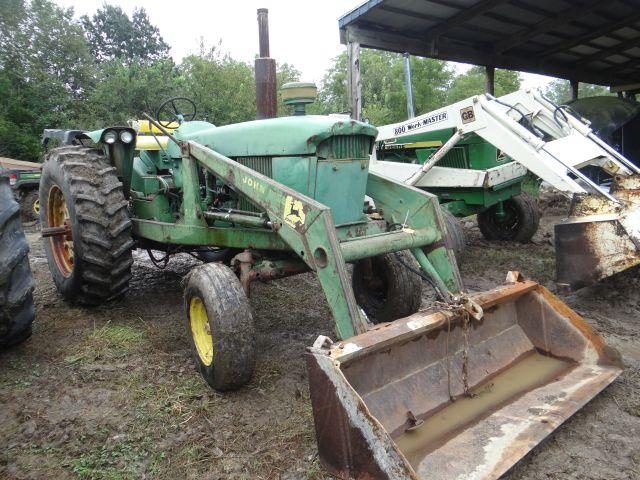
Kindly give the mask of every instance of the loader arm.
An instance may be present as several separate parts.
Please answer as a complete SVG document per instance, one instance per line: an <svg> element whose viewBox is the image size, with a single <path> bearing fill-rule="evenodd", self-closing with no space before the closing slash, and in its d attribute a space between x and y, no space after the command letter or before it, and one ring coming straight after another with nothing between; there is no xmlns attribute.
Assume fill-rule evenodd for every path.
<svg viewBox="0 0 640 480"><path fill-rule="evenodd" d="M515 92L497 99L487 94L475 96L404 122L380 127L377 141L393 143L409 136L450 129L453 139L475 133L538 176L569 197L574 194L595 193L617 203L615 198L581 173L578 169L590 165L599 166L612 175L628 176L639 171L636 166L602 141L592 132L587 123L548 101L536 90ZM391 174L396 167L388 162L379 162L373 158L372 170L396 177L401 173ZM439 158L456 142L450 145L445 144L421 169L423 176L433 167ZM405 177L409 169L406 165L402 173ZM414 166L412 175L419 171L420 167ZM413 185L422 186L419 181Z"/></svg>
<svg viewBox="0 0 640 480"><path fill-rule="evenodd" d="M410 248L425 272L444 294L461 292L460 276L451 252L444 244L442 222L436 198L427 193L375 175L370 175L366 191L384 210L389 223L400 224L401 230L360 237L340 243L330 208L237 162L194 141L181 143L182 151L183 175L185 175L184 206L185 222L198 222L198 205L196 189L188 186L197 184L196 162L198 162L238 192L246 196L265 211L275 232L317 275L331 309L339 338L345 339L368 330L368 322L356 303L345 262Z"/></svg>
<svg viewBox="0 0 640 480"><path fill-rule="evenodd" d="M475 96L441 109L401 123L380 127L377 141L393 144L433 132L449 131L449 138L423 165L378 161L374 151L370 167L372 171L425 189L435 184L454 188L474 187L474 177L461 175L475 170L447 169L435 165L459 140L472 133L476 134L565 195L573 200L569 218L555 226L556 260L556 279L559 284L574 289L581 288L640 263L640 240L638 222L640 215L640 169L596 136L586 120L578 118L562 107L555 105L537 90L525 90L497 98L487 94ZM579 170L586 166L598 166L613 177L611 188L607 189L597 184ZM499 167L502 180L509 179L508 164Z"/></svg>

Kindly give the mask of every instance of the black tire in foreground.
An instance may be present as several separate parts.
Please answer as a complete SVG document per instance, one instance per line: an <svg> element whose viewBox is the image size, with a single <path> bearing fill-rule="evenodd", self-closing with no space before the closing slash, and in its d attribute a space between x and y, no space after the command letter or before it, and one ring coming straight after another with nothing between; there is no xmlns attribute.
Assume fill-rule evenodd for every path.
<svg viewBox="0 0 640 480"><path fill-rule="evenodd" d="M353 269L352 282L355 297L358 304L364 311L373 323L388 322L405 317L417 312L421 303L421 278L407 267L419 272L420 267L409 251L401 251L360 260L356 262Z"/></svg>
<svg viewBox="0 0 640 480"><path fill-rule="evenodd" d="M33 292L34 284L28 258L29 247L22 229L20 217L20 207L15 200L7 180L0 171L0 348L4 348L21 342L28 338L31 334L35 313L33 298Z"/></svg>
<svg viewBox="0 0 640 480"><path fill-rule="evenodd" d="M495 205L478 215L478 225L481 232L487 240L494 240L511 241L525 243L529 242L538 230L540 218L539 208L536 201L523 192L522 194L513 197L503 203L504 215L499 215L498 205Z"/></svg>
<svg viewBox="0 0 640 480"><path fill-rule="evenodd" d="M241 284L231 269L219 263L208 263L195 268L188 274L184 296L185 322L197 369L212 388L221 391L226 391L238 389L250 381L255 366L255 331L249 303Z"/></svg>
<svg viewBox="0 0 640 480"><path fill-rule="evenodd" d="M456 217L446 208L442 208L442 211L448 236L458 264L461 264L464 260L466 249L466 237L460 220Z"/></svg>
<svg viewBox="0 0 640 480"><path fill-rule="evenodd" d="M40 187L40 223L42 228L52 227L67 228L68 234L43 239L49 266L56 287L67 300L86 305L98 305L120 297L127 291L131 274L133 241L131 237L131 224L121 182L117 179L116 170L100 150L79 146L65 146L50 151L43 166Z"/></svg>

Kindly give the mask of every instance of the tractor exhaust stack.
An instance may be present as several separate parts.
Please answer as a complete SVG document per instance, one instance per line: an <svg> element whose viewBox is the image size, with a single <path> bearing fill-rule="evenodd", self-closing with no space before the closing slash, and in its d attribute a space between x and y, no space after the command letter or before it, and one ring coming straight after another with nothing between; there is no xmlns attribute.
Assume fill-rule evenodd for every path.
<svg viewBox="0 0 640 480"><path fill-rule="evenodd" d="M497 479L616 378L623 371L619 353L606 345L587 323L546 289L511 272L506 286L472 297L486 313L479 321L468 316L462 310L444 309L418 313L391 323L383 324L340 343L332 344L321 336L307 354L311 397L321 464L339 478L371 479Z"/></svg>
<svg viewBox="0 0 640 480"><path fill-rule="evenodd" d="M256 97L257 119L275 118L277 115L277 101L276 64L274 59L270 58L268 15L268 9L262 8L257 11L259 31L259 50L260 58L255 59Z"/></svg>

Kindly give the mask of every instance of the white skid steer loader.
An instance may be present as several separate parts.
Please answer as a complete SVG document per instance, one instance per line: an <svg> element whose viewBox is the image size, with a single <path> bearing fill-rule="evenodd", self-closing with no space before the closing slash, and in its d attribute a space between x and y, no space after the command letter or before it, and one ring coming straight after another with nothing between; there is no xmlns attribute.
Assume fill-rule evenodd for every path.
<svg viewBox="0 0 640 480"><path fill-rule="evenodd" d="M476 187L479 179L484 183L495 177L503 181L522 173L510 163L485 171L483 176L476 170L469 171L439 167L438 163L462 138L474 133L573 200L568 217L555 226L556 280L560 285L574 289L582 288L640 263L640 169L594 134L587 120L580 118L566 107L554 104L537 89L520 91L498 98L485 94L472 97L443 108L400 123L379 127L378 142L401 143L403 137L449 129L452 136L422 165L376 160L374 152L370 167L372 171L426 190L432 185L456 187ZM613 177L610 189L597 184L579 170L587 166L599 167Z"/></svg>

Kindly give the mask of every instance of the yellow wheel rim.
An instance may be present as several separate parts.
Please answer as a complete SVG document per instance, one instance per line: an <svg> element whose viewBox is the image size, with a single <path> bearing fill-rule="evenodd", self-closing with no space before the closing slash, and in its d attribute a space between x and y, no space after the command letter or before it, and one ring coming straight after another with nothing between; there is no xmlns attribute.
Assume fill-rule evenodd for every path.
<svg viewBox="0 0 640 480"><path fill-rule="evenodd" d="M193 296L190 302L189 315L191 332L197 352L203 364L209 366L212 364L214 351L211 330L206 310L203 301L198 297Z"/></svg>
<svg viewBox="0 0 640 480"><path fill-rule="evenodd" d="M68 234L51 237L53 255L56 265L63 276L70 277L74 264L74 259L73 240L70 226L71 222L66 202L62 191L57 185L53 185L48 194L46 209L48 227L67 227Z"/></svg>
<svg viewBox="0 0 640 480"><path fill-rule="evenodd" d="M38 216L40 212L40 203L38 198L34 203L33 206L33 210Z"/></svg>

